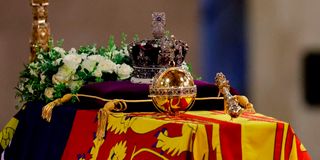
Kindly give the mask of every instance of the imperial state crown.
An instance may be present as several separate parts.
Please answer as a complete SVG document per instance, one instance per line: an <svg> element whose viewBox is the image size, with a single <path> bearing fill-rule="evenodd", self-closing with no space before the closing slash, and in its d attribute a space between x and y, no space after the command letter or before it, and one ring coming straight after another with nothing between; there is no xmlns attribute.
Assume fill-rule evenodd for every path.
<svg viewBox="0 0 320 160"><path fill-rule="evenodd" d="M165 13L161 12L154 12L152 15L152 26L153 28L152 33L155 39L147 39L139 41L132 42L129 46L129 52L133 65L134 71L130 82L137 83L151 83L153 78L160 70L164 69L173 65L179 68L183 63L189 48L186 42L176 39L173 35L169 35L165 33L165 29L166 21Z"/></svg>

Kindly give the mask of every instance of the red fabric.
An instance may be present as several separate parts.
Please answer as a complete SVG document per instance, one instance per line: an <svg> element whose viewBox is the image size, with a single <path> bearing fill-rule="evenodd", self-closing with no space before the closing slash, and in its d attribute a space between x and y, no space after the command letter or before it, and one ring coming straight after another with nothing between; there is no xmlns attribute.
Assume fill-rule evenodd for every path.
<svg viewBox="0 0 320 160"><path fill-rule="evenodd" d="M142 148L146 147L159 153L163 153L164 156L169 157L174 160L185 159L188 153L183 153L179 156L170 156L170 155L163 152L158 148L155 148L157 140L157 136L160 132L164 133L162 132L169 131L167 132L171 134L169 136L173 137L177 136L181 136L181 124L177 124L173 123L171 124L167 124L162 127L145 134L138 134L134 133L130 128L126 134L116 134L109 132L111 133L108 132L106 136L105 142L100 149L98 159L105 159L109 156L109 152L113 146L117 143L121 141L127 141L127 156L132 154L134 150L136 151ZM158 159L160 158L149 152L141 152L133 159L139 160L144 159L149 160ZM125 157L129 159L131 157L129 156Z"/></svg>
<svg viewBox="0 0 320 160"><path fill-rule="evenodd" d="M301 149L301 145L302 145L298 137L296 137L296 147L298 150L298 159L301 160L311 160L312 159L307 151L302 151Z"/></svg>
<svg viewBox="0 0 320 160"><path fill-rule="evenodd" d="M220 128L219 126L220 132L220 140L221 146L222 158L227 160L238 159L240 158L238 157L242 157L241 137L241 125L235 123L218 120L199 116L184 114L180 116L190 119L195 120L199 120L216 123L220 124Z"/></svg>
<svg viewBox="0 0 320 160"><path fill-rule="evenodd" d="M239 157L242 157L241 137L241 125L239 124L235 124L231 123L227 125L220 125L220 138L221 146L222 158L228 160L239 159Z"/></svg>
<svg viewBox="0 0 320 160"><path fill-rule="evenodd" d="M76 114L71 132L63 155L62 160L67 160L78 159L86 157L86 158L90 159L88 151L90 151L90 149L93 145L93 142L97 128L97 117L96 119L97 111L95 110L78 110Z"/></svg>
<svg viewBox="0 0 320 160"><path fill-rule="evenodd" d="M294 136L294 133L291 127L290 126L289 124L287 135L286 137L285 152L285 160L289 160L290 154L292 149L292 145Z"/></svg>
<svg viewBox="0 0 320 160"><path fill-rule="evenodd" d="M211 144L212 140L212 126L210 125L206 125L206 129L208 141L209 148L213 148L212 143ZM216 160L216 150L212 150L212 152L210 149L209 159L212 160Z"/></svg>
<svg viewBox="0 0 320 160"><path fill-rule="evenodd" d="M283 139L284 124L282 123L277 123L276 134L275 140L274 153L274 160L280 160L281 156L282 141Z"/></svg>
<svg viewBox="0 0 320 160"><path fill-rule="evenodd" d="M126 134L116 134L109 132L106 134L105 141L101 147L97 159L107 159L112 146L113 146L118 142L126 140L127 142L127 154L131 155L134 149L137 150L141 148L146 146L159 153L162 153L164 156L169 157L174 160L186 159L187 157L191 157L190 153L186 152L182 153L178 156L172 156L163 152L159 148L155 148L155 146L157 141L156 137L160 132L164 132L167 130L170 135L168 135L173 137L177 136L181 136L181 124L175 123L171 123L163 126L146 134L138 134L134 133L130 128ZM86 159L91 159L90 150L94 145L93 142L97 128L96 118L97 112L95 111L81 110L77 112L72 130L65 150L63 155L62 160L79 159L81 158ZM158 157L148 152L142 152L133 159L140 159L138 160L147 159L157 159ZM130 156L126 157L129 158Z"/></svg>
<svg viewBox="0 0 320 160"><path fill-rule="evenodd" d="M188 137L184 140L188 140L191 146L196 138L196 133L198 129L186 131L191 123L196 127L198 123L204 126L208 146L202 146L208 149L209 153L207 153L208 159L217 159L217 154L221 154L222 158L227 160L242 159L242 152L241 127L242 123L235 123L228 121L219 120L208 116L193 114L181 114L178 116L168 116L163 114L153 113L133 113L114 117L123 119L123 123L117 126L128 127L122 130L118 128L107 128L105 139L99 150L97 155L97 159L107 159L113 156L113 149L122 144L122 148L118 148L117 152L125 152L125 159L137 159L141 160L158 159L162 159L161 156L174 160L189 159L194 159L193 154L190 149L184 150L179 154L169 150L169 148L165 149L158 145L162 140L160 135L173 140L171 145L177 145L180 141L175 139L183 136L185 132L190 133L189 141ZM79 110L76 115L71 133L62 158L63 160L78 159L90 159L92 155L90 152L95 146L94 142L97 128L97 110ZM261 121L273 123L277 123L274 145L274 151L273 155L275 160L280 159L281 154L286 154L284 159L289 159L294 137L296 137L296 146L299 160L311 159L309 155L306 151L302 151L300 146L301 144L299 140L295 135L292 128L289 125L286 141L282 142L284 130L284 123L266 116L258 115L243 114L242 116L247 118L251 121ZM220 147L222 153L218 153L212 146L213 128L212 123L219 125ZM145 132L134 130L135 129L145 129L142 127L133 127L132 124L138 120L143 123L155 123L156 127ZM224 114L220 111L208 111L207 114L218 115ZM285 153L280 153L283 143L285 144ZM119 156L121 154L114 154ZM140 123L138 125L144 125Z"/></svg>

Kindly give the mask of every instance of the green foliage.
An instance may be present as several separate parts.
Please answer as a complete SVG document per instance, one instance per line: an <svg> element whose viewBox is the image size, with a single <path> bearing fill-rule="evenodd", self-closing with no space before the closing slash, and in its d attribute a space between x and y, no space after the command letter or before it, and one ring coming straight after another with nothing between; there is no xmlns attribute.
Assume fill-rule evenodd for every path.
<svg viewBox="0 0 320 160"><path fill-rule="evenodd" d="M171 35L169 30L166 30L165 32L165 36L167 37L171 37L169 36Z"/></svg>
<svg viewBox="0 0 320 160"><path fill-rule="evenodd" d="M114 52L112 51L116 50L115 39L114 41L114 36L110 36L109 38L107 51L110 52Z"/></svg>
<svg viewBox="0 0 320 160"><path fill-rule="evenodd" d="M58 40L57 43L57 47L62 47L64 42L64 39L60 39L62 40Z"/></svg>
<svg viewBox="0 0 320 160"><path fill-rule="evenodd" d="M40 48L36 48L36 57L34 61L24 66L24 70L20 72L20 75L18 85L15 87L17 91L16 96L18 99L21 106L30 101L43 101L48 102L61 97L67 93L77 94L82 85L92 82L101 82L109 80L117 80L122 78L118 74L117 68L123 64L131 64L127 53L126 34L121 34L121 47L118 48L115 43L113 36L110 36L107 47L96 47L96 45L92 45L80 46L77 50L73 48L67 52L62 48L63 40L57 41L55 46L53 39L50 39L48 44L49 48L47 52ZM131 70L129 70L127 74L131 74ZM73 103L78 100L72 99Z"/></svg>
<svg viewBox="0 0 320 160"><path fill-rule="evenodd" d="M66 84L60 83L56 85L55 84L54 89L55 91L53 95L53 99L61 98L66 92L67 91L67 87Z"/></svg>
<svg viewBox="0 0 320 160"><path fill-rule="evenodd" d="M191 74L193 70L192 68L192 65L191 64L187 64L187 65L188 70Z"/></svg>
<svg viewBox="0 0 320 160"><path fill-rule="evenodd" d="M121 33L121 46L122 48L126 48L127 46L126 39L127 41L127 35L125 33Z"/></svg>
<svg viewBox="0 0 320 160"><path fill-rule="evenodd" d="M135 34L133 38L134 42L138 42L139 41L139 37L138 34Z"/></svg>

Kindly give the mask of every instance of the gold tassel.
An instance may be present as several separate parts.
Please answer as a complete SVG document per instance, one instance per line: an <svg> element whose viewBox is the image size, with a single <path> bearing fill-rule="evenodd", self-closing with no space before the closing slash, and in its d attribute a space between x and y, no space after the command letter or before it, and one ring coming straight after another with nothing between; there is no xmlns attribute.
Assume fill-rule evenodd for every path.
<svg viewBox="0 0 320 160"><path fill-rule="evenodd" d="M55 106L58 106L63 104L64 103L69 101L73 96L72 94L66 94L61 98L59 98L49 103L45 106L42 109L42 118L46 120L48 122L50 122L52 117L52 111Z"/></svg>
<svg viewBox="0 0 320 160"><path fill-rule="evenodd" d="M127 106L124 100L120 100L116 99L117 100L113 100L106 103L103 108L100 109L98 113L98 125L96 135L98 139L99 140L103 140L104 136L105 138L106 127L108 119L108 117L112 112L113 111L123 111L127 109Z"/></svg>

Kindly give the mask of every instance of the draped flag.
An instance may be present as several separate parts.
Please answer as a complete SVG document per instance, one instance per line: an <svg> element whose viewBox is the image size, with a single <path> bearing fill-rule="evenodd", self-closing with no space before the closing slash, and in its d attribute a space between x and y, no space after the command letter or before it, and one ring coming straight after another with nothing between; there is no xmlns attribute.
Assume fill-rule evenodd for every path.
<svg viewBox="0 0 320 160"><path fill-rule="evenodd" d="M52 160L61 159L62 154L64 150L72 125L74 116L76 111L75 105L67 105L55 108L53 112L53 118L50 124L41 118L41 113L44 103L38 103L29 103L25 109L19 111L19 115L17 118L19 121L10 145L5 149L4 155L4 159L9 160L13 159L16 160L32 159L33 160Z"/></svg>
<svg viewBox="0 0 320 160"><path fill-rule="evenodd" d="M100 140L96 137L97 125L97 111L79 110L76 115L71 133L62 158L63 160L76 159L82 160L93 159L122 159L126 160L141 159L168 159L172 160L177 159L200 159L209 160L235 159L239 160L244 159L275 159L296 160L311 159L306 150L297 137L289 124L260 114L242 114L241 117L231 120L230 116L223 113L223 111L192 111L180 114L179 116L172 116L156 113L114 113L109 116L106 128L106 134L105 138Z"/></svg>
<svg viewBox="0 0 320 160"><path fill-rule="evenodd" d="M3 128L0 133L0 155L4 155L4 151L9 145L14 135L16 129L19 122L19 120L15 117L13 117Z"/></svg>

